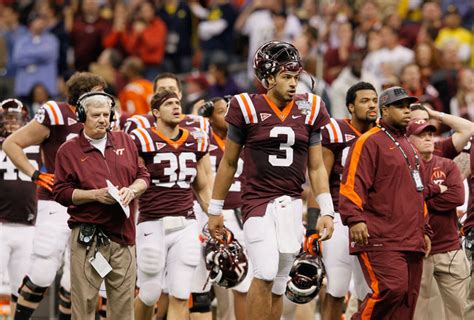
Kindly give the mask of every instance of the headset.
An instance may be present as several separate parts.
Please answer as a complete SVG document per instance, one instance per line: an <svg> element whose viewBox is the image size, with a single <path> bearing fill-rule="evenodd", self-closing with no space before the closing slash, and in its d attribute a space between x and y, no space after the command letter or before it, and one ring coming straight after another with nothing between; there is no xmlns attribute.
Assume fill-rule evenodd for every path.
<svg viewBox="0 0 474 320"><path fill-rule="evenodd" d="M98 92L88 92L81 95L78 99L76 103L76 113L77 121L83 123L86 121L86 109L83 105L84 100L92 96L98 95L108 97L111 101L111 107L109 121L111 124L114 120L115 114L115 100L113 96L107 93L100 91L96 91Z"/></svg>

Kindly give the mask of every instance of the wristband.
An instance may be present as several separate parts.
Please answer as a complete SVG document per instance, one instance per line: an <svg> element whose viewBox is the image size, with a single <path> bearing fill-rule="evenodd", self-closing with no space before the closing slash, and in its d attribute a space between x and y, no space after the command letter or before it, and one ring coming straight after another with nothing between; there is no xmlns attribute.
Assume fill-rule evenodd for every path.
<svg viewBox="0 0 474 320"><path fill-rule="evenodd" d="M209 203L208 214L211 215L217 216L221 215L223 208L224 204L224 200L221 200L211 199Z"/></svg>
<svg viewBox="0 0 474 320"><path fill-rule="evenodd" d="M39 177L41 173L39 170L35 170L31 177L31 181L36 182L34 181L38 180Z"/></svg>
<svg viewBox="0 0 474 320"><path fill-rule="evenodd" d="M325 192L320 194L316 196L316 201L318 202L321 212L321 216L329 216L333 218L334 218L335 213L331 195L329 192Z"/></svg>

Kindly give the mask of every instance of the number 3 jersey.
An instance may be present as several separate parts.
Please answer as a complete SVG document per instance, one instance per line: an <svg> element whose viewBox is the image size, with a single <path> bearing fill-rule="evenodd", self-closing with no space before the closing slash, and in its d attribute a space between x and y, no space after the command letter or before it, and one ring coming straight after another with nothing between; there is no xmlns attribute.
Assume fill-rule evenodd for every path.
<svg viewBox="0 0 474 320"><path fill-rule="evenodd" d="M0 222L19 223L29 225L34 225L37 211L37 206L36 185L32 182L30 178L17 169L5 153L0 146ZM24 149L24 152L33 166L37 169L40 159L39 146L35 145Z"/></svg>
<svg viewBox="0 0 474 320"><path fill-rule="evenodd" d="M193 205L193 193L191 186L197 174L197 164L200 159L207 154L209 142L208 136L204 131L197 129L189 130L181 128L181 135L179 139L174 141L166 137L155 128L137 128L130 133L136 144L140 155L143 159L150 174L151 182L149 187L139 200L140 212L138 223L155 220L168 216L184 216L188 218L194 218Z"/></svg>
<svg viewBox="0 0 474 320"><path fill-rule="evenodd" d="M297 198L301 197L302 185L305 180L310 142L316 135L319 140L321 127L329 123L329 117L324 103L319 96L311 94L299 94L281 110L265 95L248 94L244 93L233 97L226 115L226 122L240 129L245 137L244 148L244 163L243 178L245 182L242 191L244 221L250 216L263 216L268 202L283 195L287 195Z"/></svg>
<svg viewBox="0 0 474 320"><path fill-rule="evenodd" d="M57 151L64 142L77 136L83 127L82 123L77 122L74 108L66 103L60 103L53 101L48 101L38 110L34 118L38 123L47 127L50 131L49 137L44 140L41 144L41 151L44 158L44 165L48 173L54 173L55 167L55 159ZM38 196L40 200L54 200L51 193L44 188L38 188Z"/></svg>

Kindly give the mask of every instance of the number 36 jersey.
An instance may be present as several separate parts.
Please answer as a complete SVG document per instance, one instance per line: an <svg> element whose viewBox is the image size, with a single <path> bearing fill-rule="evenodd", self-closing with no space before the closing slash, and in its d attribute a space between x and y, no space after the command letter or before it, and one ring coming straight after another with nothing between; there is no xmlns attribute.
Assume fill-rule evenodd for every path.
<svg viewBox="0 0 474 320"><path fill-rule="evenodd" d="M137 128L130 133L136 144L140 155L144 161L151 178L151 185L139 199L140 213L139 222L155 220L168 216L177 216L194 217L193 206L193 193L191 186L197 174L197 162L208 153L209 137L204 131L197 129L188 130L181 128L181 137L176 141L170 140L155 128Z"/></svg>
<svg viewBox="0 0 474 320"><path fill-rule="evenodd" d="M233 97L225 118L228 123L242 130L245 137L244 167L243 176L245 181L242 192L244 221L251 216L263 216L268 202L283 195L300 198L307 168L308 152L310 144L310 137L320 134L321 127L329 123L329 117L324 103L319 96L311 94L299 94L281 110L265 95L250 94L243 93Z"/></svg>

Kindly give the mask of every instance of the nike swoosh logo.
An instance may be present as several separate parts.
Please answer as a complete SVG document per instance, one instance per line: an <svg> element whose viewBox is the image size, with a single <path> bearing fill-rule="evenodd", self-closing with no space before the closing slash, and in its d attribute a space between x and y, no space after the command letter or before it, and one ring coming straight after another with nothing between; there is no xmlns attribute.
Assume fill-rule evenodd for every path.
<svg viewBox="0 0 474 320"><path fill-rule="evenodd" d="M82 163L83 161L84 163L85 159L86 161L89 156L86 156L86 157L80 159Z"/></svg>
<svg viewBox="0 0 474 320"><path fill-rule="evenodd" d="M186 125L190 125L194 123L194 121L188 122L190 121L186 121L185 123Z"/></svg>
<svg viewBox="0 0 474 320"><path fill-rule="evenodd" d="M57 212L49 212L50 215L52 215L56 213Z"/></svg>
<svg viewBox="0 0 474 320"><path fill-rule="evenodd" d="M194 145L194 143L185 143L185 146L189 147L190 146Z"/></svg>
<svg viewBox="0 0 474 320"><path fill-rule="evenodd" d="M152 234L154 232L149 232L151 233L144 233L145 238L146 237Z"/></svg>
<svg viewBox="0 0 474 320"><path fill-rule="evenodd" d="M301 117L301 115L298 116L292 115L292 119L296 119Z"/></svg>

